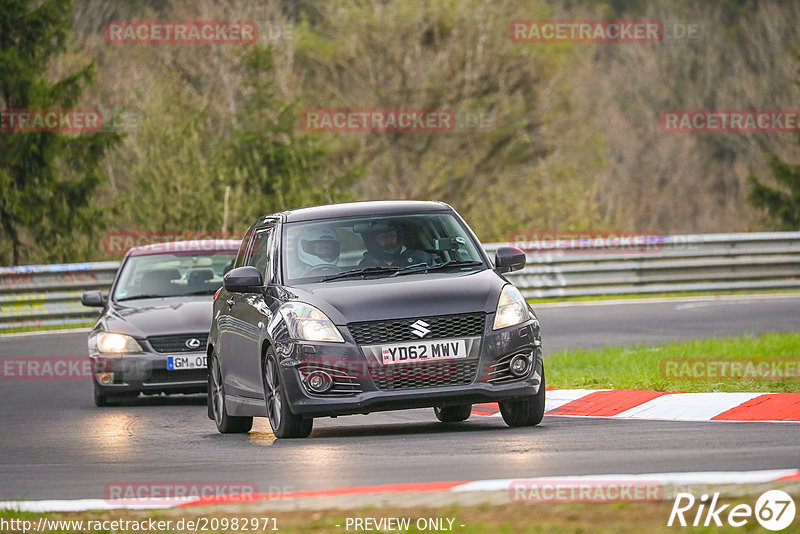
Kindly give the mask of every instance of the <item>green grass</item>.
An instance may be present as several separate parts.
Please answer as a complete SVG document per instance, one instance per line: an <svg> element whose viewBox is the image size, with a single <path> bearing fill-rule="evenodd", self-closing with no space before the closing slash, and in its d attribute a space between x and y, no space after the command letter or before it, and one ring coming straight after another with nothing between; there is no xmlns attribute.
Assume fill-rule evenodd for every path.
<svg viewBox="0 0 800 534"><path fill-rule="evenodd" d="M758 337L748 336L695 340L654 346L612 347L593 350L570 350L556 352L546 357L548 386L557 388L622 389L692 392L720 391L727 392L800 392L800 382L797 371L797 366L800 359L800 333L769 333ZM686 378L687 374L679 369L678 373L668 371L662 362L673 361L673 370L686 359L706 359L751 361L757 363L764 360L786 360L794 362L793 379L774 380L757 377L725 378Z"/></svg>
<svg viewBox="0 0 800 534"><path fill-rule="evenodd" d="M37 326L30 326L13 328L0 330L0 334L32 332L40 331L63 330L87 328L91 328L95 325L96 321L89 321L82 323L59 325Z"/></svg>
<svg viewBox="0 0 800 534"><path fill-rule="evenodd" d="M669 292L646 294L630 294L586 296L529 298L526 300L532 304L543 303L566 302L601 301L607 300L628 299L664 298L683 297L710 296L741 295L786 294L798 293L797 289L776 289L774 290L729 290L717 292L709 291Z"/></svg>
<svg viewBox="0 0 800 534"><path fill-rule="evenodd" d="M166 530L164 534L175 532L174 525L181 518L252 518L275 517L279 531L296 533L337 534L346 533L346 518L409 518L411 529L394 532L437 532L415 528L418 518L442 518L453 519L453 532L462 534L515 533L550 534L620 533L624 534L690 532L695 533L718 532L739 534L764 531L753 518L749 518L746 525L738 528L724 524L726 515L722 514L723 527L666 527L673 501L670 497L659 503L629 503L624 505L599 503L487 504L464 506L456 504L439 507L382 507L378 509L270 511L262 509L244 507L234 510L208 506L201 511L190 508L165 510L159 519L172 519L173 528ZM118 520L141 521L155 516L154 511L138 511L124 510L45 514L22 514L0 510L0 518L26 518L36 525L39 517L44 516L54 520L78 520L91 521ZM731 505L741 503L753 505L757 495L742 498L724 498L724 503ZM800 525L796 520L783 533L800 533ZM260 524L257 529L247 531L271 533L271 528L263 529ZM140 534L144 531L120 531ZM357 531L351 525L349 532ZM227 530L232 533L244 530ZM65 530L53 530L60 533Z"/></svg>

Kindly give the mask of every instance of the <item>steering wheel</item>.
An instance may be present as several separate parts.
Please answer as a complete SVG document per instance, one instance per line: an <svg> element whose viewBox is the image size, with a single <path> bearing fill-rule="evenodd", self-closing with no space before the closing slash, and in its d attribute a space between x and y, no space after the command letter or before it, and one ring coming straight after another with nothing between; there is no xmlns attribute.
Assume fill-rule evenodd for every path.
<svg viewBox="0 0 800 534"><path fill-rule="evenodd" d="M306 270L306 272L302 275L305 277L317 276L321 276L343 272L343 269L331 264L320 264L322 265L313 266Z"/></svg>

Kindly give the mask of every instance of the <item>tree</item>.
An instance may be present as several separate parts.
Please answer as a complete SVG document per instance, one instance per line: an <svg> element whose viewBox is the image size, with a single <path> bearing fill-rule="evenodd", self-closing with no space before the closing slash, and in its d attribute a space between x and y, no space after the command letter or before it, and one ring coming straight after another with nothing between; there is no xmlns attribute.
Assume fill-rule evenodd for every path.
<svg viewBox="0 0 800 534"><path fill-rule="evenodd" d="M119 160L120 166L129 170L132 180L115 208L117 227L139 231L188 233L225 231L234 235L243 232L258 216L277 211L327 202L325 185L337 201L345 200L341 189L343 180L332 179L327 183L316 183L315 177L325 163L326 151L313 135L299 131L299 114L294 104L279 96L273 86L275 75L271 51L268 47L255 46L238 56L229 56L230 72L240 76L232 100L238 107L227 114L214 107L219 94L202 82L200 91L179 78L154 80L138 92L136 126L130 139L135 141ZM230 187L230 207L228 220L223 220L223 201L226 187Z"/></svg>
<svg viewBox="0 0 800 534"><path fill-rule="evenodd" d="M330 177L327 182L317 182L316 177L325 164L326 150L317 136L299 130L299 110L296 102L287 100L279 96L273 82L275 67L271 47L255 46L242 57L242 64L246 76L244 84L245 96L242 106L237 115L230 148L228 168L234 177L226 181L234 184L233 198L234 213L249 220L266 213L318 204L327 202L326 188L339 202L346 200L344 190L360 172L356 167Z"/></svg>
<svg viewBox="0 0 800 534"><path fill-rule="evenodd" d="M759 181L752 173L748 179L751 189L747 200L754 206L766 209L771 219L775 220L779 230L800 230L800 165L795 165L782 161L776 154L768 154L768 163L772 176L778 187L774 188Z"/></svg>
<svg viewBox="0 0 800 534"><path fill-rule="evenodd" d="M791 164L782 160L775 153L767 153L767 163L773 178L779 187L772 187L762 182L753 174L748 175L748 181L750 188L747 200L756 207L766 209L769 217L775 222L779 230L800 230L800 165ZM795 53L796 59L800 62L800 53ZM800 87L800 81L796 84ZM800 136L797 143L800 144Z"/></svg>
<svg viewBox="0 0 800 534"><path fill-rule="evenodd" d="M208 111L208 101L213 98L210 94L202 100L179 80L158 80L150 83L145 90L135 92L141 97L135 124L136 131L131 134L136 143L119 159L121 167L128 169L134 180L115 207L117 227L127 230L157 232L219 232L222 225L222 201L225 187L222 151L220 147L221 125Z"/></svg>
<svg viewBox="0 0 800 534"><path fill-rule="evenodd" d="M105 130L77 135L56 131L31 132L15 131L7 126L0 134L0 237L8 243L0 251L0 261L16 264L33 259L55 261L74 259L79 245L73 236L90 234L101 219L91 201L95 190L101 182L100 164L107 150L121 139L119 134ZM69 109L78 105L84 88L93 81L95 63L87 64L61 79L51 81L47 75L49 63L65 50L70 33L71 6L69 0L46 0L38 3L28 0L3 0L0 7L0 109Z"/></svg>
<svg viewBox="0 0 800 534"><path fill-rule="evenodd" d="M550 18L553 12L546 2L451 0L344 0L337 2L319 2L319 17L299 23L295 31L294 79L307 108L448 110L454 115L454 126L417 131L317 132L334 157L333 168L350 164L363 168L364 176L353 188L360 199L394 199L441 200L450 203L477 229L480 239L500 241L519 229L576 226L594 218L594 206L582 200L592 185L587 177L602 163L599 143L584 126L587 118L572 111L576 107L572 95L578 78L573 73L592 49L567 44L554 46L512 42L508 33L510 21L522 18ZM551 209L555 205L569 205L571 209Z"/></svg>

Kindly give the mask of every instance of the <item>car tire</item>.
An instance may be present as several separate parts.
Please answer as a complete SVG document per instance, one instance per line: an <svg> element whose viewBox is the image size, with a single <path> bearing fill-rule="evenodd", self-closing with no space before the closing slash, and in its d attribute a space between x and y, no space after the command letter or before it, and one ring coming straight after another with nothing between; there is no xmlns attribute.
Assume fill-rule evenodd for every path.
<svg viewBox="0 0 800 534"><path fill-rule="evenodd" d="M94 403L96 407L107 407L113 405L121 405L127 402L135 401L138 397L138 393L119 393L111 395L105 394L101 392L97 385L95 385L93 393Z"/></svg>
<svg viewBox="0 0 800 534"><path fill-rule="evenodd" d="M101 393L96 385L95 385L93 389L93 393L94 403L96 407L107 407L109 404L107 396Z"/></svg>
<svg viewBox="0 0 800 534"><path fill-rule="evenodd" d="M540 363L539 372L541 379L538 392L536 394L521 400L505 401L499 402L500 411L503 419L509 427L521 427L538 425L542 421L545 410L545 376L543 363Z"/></svg>
<svg viewBox="0 0 800 534"><path fill-rule="evenodd" d="M253 417L233 416L228 415L226 406L224 385L222 377L221 368L214 353L212 352L209 363L208 391L207 404L209 417L214 421L218 431L223 434L232 433L245 433L251 430L253 423Z"/></svg>
<svg viewBox="0 0 800 534"><path fill-rule="evenodd" d="M276 438L305 438L311 434L313 427L313 418L306 418L293 414L290 410L283 385L275 352L271 347L267 352L264 361L263 376L265 392L265 400L269 417L269 423Z"/></svg>
<svg viewBox="0 0 800 534"><path fill-rule="evenodd" d="M438 406L434 407L434 412L438 420L445 423L466 421L470 417L472 408L472 404L468 404L462 405L440 407Z"/></svg>

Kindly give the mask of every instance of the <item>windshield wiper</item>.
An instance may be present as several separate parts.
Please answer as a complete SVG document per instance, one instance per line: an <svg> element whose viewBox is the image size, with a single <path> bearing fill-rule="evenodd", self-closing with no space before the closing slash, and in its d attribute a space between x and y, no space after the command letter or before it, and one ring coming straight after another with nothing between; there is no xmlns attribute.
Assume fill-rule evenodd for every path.
<svg viewBox="0 0 800 534"><path fill-rule="evenodd" d="M185 293L177 296L185 296L206 295L213 295L216 291L218 289L204 289L206 290L201 290Z"/></svg>
<svg viewBox="0 0 800 534"><path fill-rule="evenodd" d="M372 266L343 272L329 275L321 279L322 282L353 276L357 276L376 273L391 272L395 272L401 270L401 267L389 266Z"/></svg>
<svg viewBox="0 0 800 534"><path fill-rule="evenodd" d="M424 263L416 264L403 268L391 276L396 276L406 274L411 274L419 272L428 272L428 271L441 269L447 267L462 267L482 265L483 262L476 260L450 260L439 264L435 264L430 266Z"/></svg>

